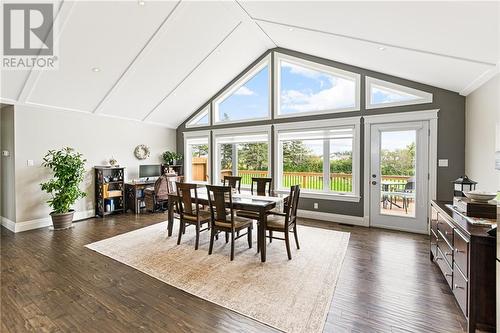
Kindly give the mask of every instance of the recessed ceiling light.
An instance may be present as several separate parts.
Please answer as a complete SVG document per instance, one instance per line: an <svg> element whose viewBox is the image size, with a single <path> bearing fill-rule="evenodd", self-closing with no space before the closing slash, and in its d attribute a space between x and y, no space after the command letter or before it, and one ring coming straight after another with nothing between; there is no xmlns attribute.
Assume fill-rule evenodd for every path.
<svg viewBox="0 0 500 333"><path fill-rule="evenodd" d="M96 72L100 72L100 68L96 67L95 67L91 69L93 70L91 71Z"/></svg>
<svg viewBox="0 0 500 333"><path fill-rule="evenodd" d="M289 31L293 31L294 29L291 27L288 28Z"/></svg>
<svg viewBox="0 0 500 333"><path fill-rule="evenodd" d="M387 50L386 49L386 47L382 46L380 46L377 48L381 51Z"/></svg>
<svg viewBox="0 0 500 333"><path fill-rule="evenodd" d="M141 0L139 2L138 0L138 4L141 6L144 6L145 5L145 1Z"/></svg>

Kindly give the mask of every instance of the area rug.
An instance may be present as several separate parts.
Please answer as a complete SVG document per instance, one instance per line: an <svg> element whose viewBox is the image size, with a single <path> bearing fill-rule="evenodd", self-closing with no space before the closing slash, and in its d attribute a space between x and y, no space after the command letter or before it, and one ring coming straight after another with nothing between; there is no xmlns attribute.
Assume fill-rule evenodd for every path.
<svg viewBox="0 0 500 333"><path fill-rule="evenodd" d="M230 261L230 243L226 244L223 235L214 245L213 254L208 256L209 232L202 232L199 249L194 251L194 227L188 227L180 245L176 245L177 235L176 228L172 237L167 237L167 223L163 222L87 245L86 247L136 269L184 291L244 315L285 332L322 332L348 245L349 233L302 226L298 230L300 250L296 249L293 237L291 237L292 259L288 261L284 241L276 240L267 244L267 261L262 263L256 251L256 230L254 230L253 248L249 250L246 236L236 240L234 261ZM176 220L175 227L180 224Z"/></svg>

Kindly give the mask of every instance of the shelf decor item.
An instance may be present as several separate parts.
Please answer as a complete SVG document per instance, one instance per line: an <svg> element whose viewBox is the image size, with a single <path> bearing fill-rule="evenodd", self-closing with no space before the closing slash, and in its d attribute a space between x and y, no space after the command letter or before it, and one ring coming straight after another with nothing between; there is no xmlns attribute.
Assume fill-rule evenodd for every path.
<svg viewBox="0 0 500 333"><path fill-rule="evenodd" d="M147 159L150 155L150 147L146 145L142 144L136 147L134 151L134 154L138 160L143 160Z"/></svg>
<svg viewBox="0 0 500 333"><path fill-rule="evenodd" d="M119 166L117 160L113 157L111 157L109 161L109 163L112 167Z"/></svg>
<svg viewBox="0 0 500 333"><path fill-rule="evenodd" d="M54 178L44 183L40 184L42 190L50 194L51 198L46 202L51 206L53 210L50 214L52 221L54 230L60 230L70 228L72 224L74 212L71 207L77 200L86 196L85 192L81 191L79 187L84 179L86 161L80 153L76 152L73 148L66 147L60 150L49 150L43 159L42 166L49 168L54 172Z"/></svg>
<svg viewBox="0 0 500 333"><path fill-rule="evenodd" d="M470 179L465 175L462 177L460 177L453 181L454 187L454 197L466 197L464 193L465 192L467 192L472 191L476 189L477 182L474 181Z"/></svg>

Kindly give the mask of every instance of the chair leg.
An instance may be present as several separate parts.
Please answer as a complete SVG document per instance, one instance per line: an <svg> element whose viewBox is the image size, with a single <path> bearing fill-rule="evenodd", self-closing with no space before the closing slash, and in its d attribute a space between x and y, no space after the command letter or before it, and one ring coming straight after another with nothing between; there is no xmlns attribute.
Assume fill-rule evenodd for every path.
<svg viewBox="0 0 500 333"><path fill-rule="evenodd" d="M199 221L196 225L196 235L195 246L195 250L197 250L199 245L200 228L200 226Z"/></svg>
<svg viewBox="0 0 500 333"><path fill-rule="evenodd" d="M269 230L269 238L271 244L272 242L273 233L272 230Z"/></svg>
<svg viewBox="0 0 500 333"><path fill-rule="evenodd" d="M253 227L251 226L249 226L247 230L247 237L249 248L252 248L252 231Z"/></svg>
<svg viewBox="0 0 500 333"><path fill-rule="evenodd" d="M296 244L297 249L300 249L298 238L297 229L297 225L295 225L293 230Z"/></svg>
<svg viewBox="0 0 500 333"><path fill-rule="evenodd" d="M292 259L291 254L290 246L289 241L289 230L285 230L285 238L286 248L289 261L290 260Z"/></svg>
<svg viewBox="0 0 500 333"><path fill-rule="evenodd" d="M180 225L178 238L177 245L180 245L182 235L185 228L184 222L180 222Z"/></svg>
<svg viewBox="0 0 500 333"><path fill-rule="evenodd" d="M214 241L215 234L215 230L213 227L211 230L210 242L209 249L209 253L207 254L211 255L212 253Z"/></svg>
<svg viewBox="0 0 500 333"><path fill-rule="evenodd" d="M234 258L234 249L235 237L235 233L233 230L231 233L231 262Z"/></svg>
<svg viewBox="0 0 500 333"><path fill-rule="evenodd" d="M229 236L228 232L225 232L225 240L227 244L229 241Z"/></svg>

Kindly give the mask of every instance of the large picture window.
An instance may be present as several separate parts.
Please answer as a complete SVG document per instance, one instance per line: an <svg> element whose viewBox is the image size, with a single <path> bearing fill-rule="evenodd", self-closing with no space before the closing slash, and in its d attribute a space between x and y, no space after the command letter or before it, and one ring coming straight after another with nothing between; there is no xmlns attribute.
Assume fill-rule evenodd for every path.
<svg viewBox="0 0 500 333"><path fill-rule="evenodd" d="M357 74L311 62L282 54L276 53L275 70L277 77L276 117L285 117L324 113L359 110L359 84L360 76Z"/></svg>
<svg viewBox="0 0 500 333"><path fill-rule="evenodd" d="M195 127L208 126L209 124L209 115L210 107L208 104L207 106L200 111L199 111L197 115L193 117L190 121L186 123L186 127L188 128Z"/></svg>
<svg viewBox="0 0 500 333"><path fill-rule="evenodd" d="M214 138L216 154L215 167L215 184L221 184L225 176L242 176L242 187L249 187L251 184L251 178L268 177L270 173L270 136L269 127L252 128L231 129L231 133L223 130L214 132Z"/></svg>
<svg viewBox="0 0 500 333"><path fill-rule="evenodd" d="M302 190L306 193L321 195L337 195L347 197L354 200L359 199L359 188L358 184L359 178L357 164L359 160L359 118L350 118L339 121L321 122L311 122L298 124L289 124L277 125L276 131L277 151L277 178L279 190L287 190L291 185L300 184Z"/></svg>
<svg viewBox="0 0 500 333"><path fill-rule="evenodd" d="M419 104L432 103L433 99L433 95L427 92L396 84L394 83L370 77L366 77L366 108L368 109L389 107Z"/></svg>
<svg viewBox="0 0 500 333"><path fill-rule="evenodd" d="M270 119L270 74L269 57L266 57L257 65L214 101L214 109L213 116L214 124L238 122L251 120Z"/></svg>
<svg viewBox="0 0 500 333"><path fill-rule="evenodd" d="M185 168L185 182L205 183L209 183L210 167L210 134L207 130L203 132L188 132L184 133L185 137L184 138L185 156L184 160Z"/></svg>

